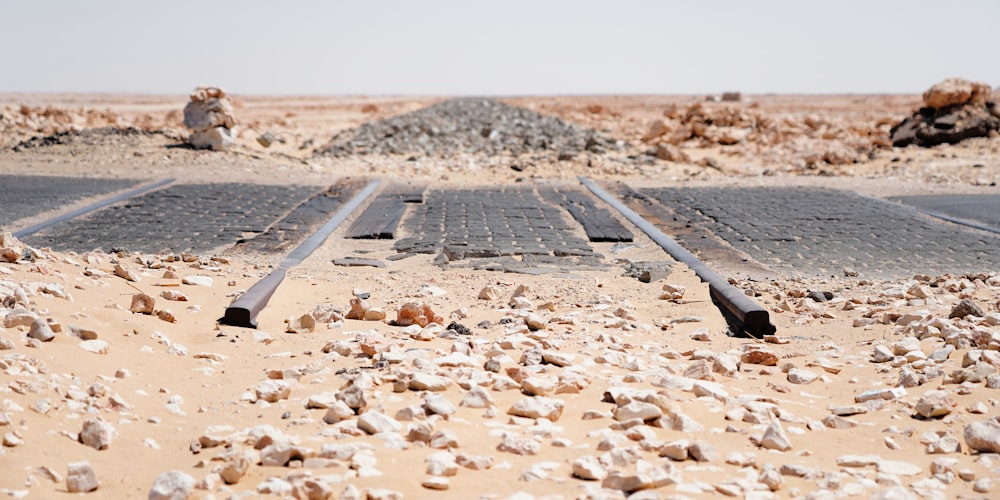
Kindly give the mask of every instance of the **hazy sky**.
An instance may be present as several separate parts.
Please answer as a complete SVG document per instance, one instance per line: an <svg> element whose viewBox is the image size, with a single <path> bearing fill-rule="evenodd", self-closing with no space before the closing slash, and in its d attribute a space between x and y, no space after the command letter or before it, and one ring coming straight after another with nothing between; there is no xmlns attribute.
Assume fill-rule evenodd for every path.
<svg viewBox="0 0 1000 500"><path fill-rule="evenodd" d="M747 93L803 93L921 92L944 77L959 76L1000 86L1000 0L941 1L937 0L640 1L450 0L419 1L219 0L0 0L0 91L41 92L69 91L185 94L200 83L222 86L231 92L247 94L476 94L481 95L635 93L711 93L734 89Z"/></svg>

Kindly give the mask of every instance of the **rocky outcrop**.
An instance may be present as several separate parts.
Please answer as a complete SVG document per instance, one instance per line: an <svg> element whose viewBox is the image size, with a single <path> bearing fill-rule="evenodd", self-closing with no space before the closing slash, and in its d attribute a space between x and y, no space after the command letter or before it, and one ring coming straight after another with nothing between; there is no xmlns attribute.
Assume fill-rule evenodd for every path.
<svg viewBox="0 0 1000 500"><path fill-rule="evenodd" d="M192 131L188 142L197 149L211 149L217 151L223 151L232 146L237 135L236 126L236 120L233 114L233 107L231 98L220 88L214 87L198 86L190 96L190 101L184 108L184 125Z"/></svg>
<svg viewBox="0 0 1000 500"><path fill-rule="evenodd" d="M892 128L890 135L894 147L902 147L912 144L927 147L945 143L953 144L972 137L987 137L1000 130L1000 111L992 97L990 88L987 84L955 78L943 81L933 86L923 94L924 107Z"/></svg>

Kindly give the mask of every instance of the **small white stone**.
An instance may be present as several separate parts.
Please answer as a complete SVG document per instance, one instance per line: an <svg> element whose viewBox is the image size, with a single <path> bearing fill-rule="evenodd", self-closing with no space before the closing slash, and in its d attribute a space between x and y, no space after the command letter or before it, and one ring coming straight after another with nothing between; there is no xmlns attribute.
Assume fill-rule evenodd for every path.
<svg viewBox="0 0 1000 500"><path fill-rule="evenodd" d="M161 474L156 478L149 492L148 497L149 500L181 500L190 497L194 489L194 479L189 475L179 470L172 470Z"/></svg>
<svg viewBox="0 0 1000 500"><path fill-rule="evenodd" d="M67 464L67 476L66 480L67 486L67 490L72 493L85 492L89 492L98 489L99 484L95 472L87 461L80 461Z"/></svg>
<svg viewBox="0 0 1000 500"><path fill-rule="evenodd" d="M183 278L182 281L183 284L199 286L212 287L214 283L214 279L209 276L203 275L188 275Z"/></svg>

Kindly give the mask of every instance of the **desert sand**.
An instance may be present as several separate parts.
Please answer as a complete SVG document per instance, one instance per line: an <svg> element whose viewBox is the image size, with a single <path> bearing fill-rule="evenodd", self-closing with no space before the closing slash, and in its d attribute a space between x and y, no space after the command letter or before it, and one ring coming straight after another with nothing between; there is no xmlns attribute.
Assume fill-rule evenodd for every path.
<svg viewBox="0 0 1000 500"><path fill-rule="evenodd" d="M434 266L432 254L391 261L392 241L344 240L343 227L286 278L252 330L216 324L228 304L280 261L280 256L160 255L65 254L37 248L35 260L0 263L0 340L0 435L0 491L17 498L56 498L87 482L68 477L68 465L86 460L97 478L93 498L145 498L163 473L180 470L178 487L193 498L277 497L316 498L614 498L785 497L990 498L1000 487L1000 454L973 449L964 435L968 426L1000 417L1000 270L976 276L921 276L889 282L846 276L735 281L769 309L778 333L768 340L727 336L725 321L695 274L678 262L666 278L648 284L624 275L616 260L655 261L671 259L638 230L635 245L593 244L608 265L557 276L530 276ZM587 156L560 162L538 156L512 171L510 158L317 158L310 153L341 130L426 106L442 97L234 97L242 131L234 151L218 152L183 149L182 96L0 95L0 109L26 117L3 122L0 169L3 173L203 181L284 182L323 186L343 177L377 177L449 187L522 183L574 183L576 176L641 185L822 185L878 196L926 193L996 193L1000 172L1000 139L994 137L929 148L887 146L888 129L920 105L920 96L744 96L740 102L705 102L703 96L516 97L502 100L596 129L647 150L652 122L697 105L718 116L740 113L776 123L770 142L685 141L683 161L624 162ZM31 137L105 126L132 127L152 133L13 150ZM422 328L393 326L397 309L407 301L427 304L443 323ZM356 290L370 293L367 304L387 311L385 321L342 319ZM386 268L335 267L330 260L358 253L387 262ZM139 292L155 299L154 311L169 310L175 322L129 310ZM43 342L28 335L35 316L51 326L55 338ZM981 306L983 315L948 318L962 298ZM303 314L320 318L313 328L286 331ZM267 131L285 140L265 149L255 139ZM806 295L815 290L833 292L833 300L818 303ZM453 321L471 329L471 335L453 334L444 328ZM114 274L116 263L139 276L135 282ZM194 275L211 277L209 285L183 283ZM168 300L162 292L182 292L187 301ZM49 214L18 221L22 227Z"/></svg>

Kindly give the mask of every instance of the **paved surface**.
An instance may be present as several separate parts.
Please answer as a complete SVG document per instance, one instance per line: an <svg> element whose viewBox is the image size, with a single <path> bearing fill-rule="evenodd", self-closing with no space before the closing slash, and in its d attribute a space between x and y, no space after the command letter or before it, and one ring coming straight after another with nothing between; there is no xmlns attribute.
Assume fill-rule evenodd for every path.
<svg viewBox="0 0 1000 500"><path fill-rule="evenodd" d="M903 278L919 273L930 274L1000 271L1000 235L973 230L925 216L907 207L862 197L849 192L804 188L660 188L641 191L673 210L679 217L703 228L776 271L792 275L815 276L841 275L845 266L859 271L862 277Z"/></svg>
<svg viewBox="0 0 1000 500"><path fill-rule="evenodd" d="M172 251L210 252L235 243L242 238L262 232L318 190L314 187L277 186L245 184L192 184L177 185L128 200L85 216L62 223L25 238L29 244L79 252L101 249L107 251L122 249L145 252Z"/></svg>
<svg viewBox="0 0 1000 500"><path fill-rule="evenodd" d="M543 202L532 188L502 188L465 190L429 191L424 204L414 206L412 214L405 220L404 227L411 236L398 240L394 246L397 251L412 253L435 253L443 249L451 260L507 255L566 256L586 256L595 254L586 241L573 233L558 207Z"/></svg>
<svg viewBox="0 0 1000 500"><path fill-rule="evenodd" d="M890 198L894 200L916 207L926 211L946 216L965 220L994 228L1000 231L1000 195L927 195L925 196L907 196Z"/></svg>
<svg viewBox="0 0 1000 500"><path fill-rule="evenodd" d="M135 180L42 176L26 176L0 175L0 230L8 231L14 229L9 226L12 222L48 211L63 208L82 199L102 194L115 192L139 184Z"/></svg>
<svg viewBox="0 0 1000 500"><path fill-rule="evenodd" d="M365 186L364 180L348 179L341 181L327 189L314 195L264 231L249 238L237 241L236 245L226 252L231 254L250 253L272 254L287 253L291 251L322 226L346 203Z"/></svg>

